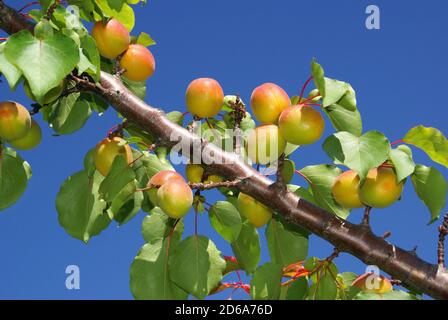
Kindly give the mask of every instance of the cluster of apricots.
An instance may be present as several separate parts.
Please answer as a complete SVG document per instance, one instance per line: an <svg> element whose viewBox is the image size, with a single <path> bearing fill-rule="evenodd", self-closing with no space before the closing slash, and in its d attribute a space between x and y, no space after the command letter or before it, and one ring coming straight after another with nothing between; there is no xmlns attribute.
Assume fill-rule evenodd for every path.
<svg viewBox="0 0 448 320"><path fill-rule="evenodd" d="M6 101L4 102L0 102L0 140L4 140L10 144L13 148L21 150L30 150L38 146L42 139L42 132L40 127L37 122L33 119L27 109L19 103L11 101Z"/></svg>
<svg viewBox="0 0 448 320"><path fill-rule="evenodd" d="M366 206L374 208L384 208L389 206L395 202L400 198L403 188L404 182L397 182L397 177L393 168L385 167L381 167L370 169L364 182L361 186L359 175L354 170L349 170L341 174L336 180L333 186L332 191L334 198L341 206L349 209L360 208Z"/></svg>
<svg viewBox="0 0 448 320"><path fill-rule="evenodd" d="M103 57L111 60L118 59L120 68L123 70L123 75L129 80L137 82L142 82L152 76L155 70L155 60L153 55L145 46L138 44L131 44L131 39L130 34L126 27L113 17L107 21L102 21L96 22L92 30L92 36L95 40L99 52Z"/></svg>

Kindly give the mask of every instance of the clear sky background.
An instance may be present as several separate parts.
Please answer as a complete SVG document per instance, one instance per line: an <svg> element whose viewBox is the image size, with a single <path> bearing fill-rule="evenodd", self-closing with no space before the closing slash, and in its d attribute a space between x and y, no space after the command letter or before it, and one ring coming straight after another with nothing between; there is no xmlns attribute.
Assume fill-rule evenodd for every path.
<svg viewBox="0 0 448 320"><path fill-rule="evenodd" d="M301 1L233 0L222 1L194 0L187 1L151 0L146 7L136 8L137 20L134 34L144 31L152 35L158 44L151 48L157 62L156 74L148 81L147 102L166 111L185 110L184 93L189 82L196 77L213 77L219 81L227 94L239 93L247 102L254 87L264 82L276 82L291 95L297 94L310 72L310 61L315 56L323 66L327 75L351 83L356 91L365 131L375 129L384 132L392 141L402 138L407 130L418 124L437 127L448 135L448 106L443 96L446 91L448 66L447 21L448 3L444 0L432 0L421 2L379 0ZM143 242L140 232L144 212L119 229L115 223L87 245L69 236L58 224L54 199L61 184L69 176L82 168L84 154L101 139L118 120L111 108L101 119L95 114L82 130L70 136L53 137L50 129L44 126L44 141L38 150L19 153L33 166L33 177L26 192L16 205L0 213L0 299L130 299L129 267ZM430 214L417 197L409 180L401 201L386 209L373 211L372 224L377 234L392 230L391 242L410 250L418 244L418 254L425 260L436 263L437 226L440 222L427 226ZM299 168L312 164L331 163L320 147L322 140L315 145L300 148L293 158ZM230 246L217 235L210 226L206 214L200 217L199 232L211 237L224 254L231 255ZM81 290L70 291L65 288L65 267L72 264L79 265L81 272ZM365 26L365 8L371 3L381 8L381 30L367 30ZM335 261L341 271L364 272L366 266L346 253ZM332 253L332 246L312 235L310 239L310 254L323 258ZM5 82L0 87L0 100L15 100L27 105L32 102L25 97L21 88L11 94ZM429 158L415 149L415 162L433 165ZM193 214L186 216L186 235L192 234ZM264 230L260 230L263 248L262 262L269 259L264 238ZM359 222L362 214L355 210L349 220ZM18 8L29 1L5 1ZM237 292L234 298L248 298L244 292ZM448 178L447 168L435 165ZM305 185L304 181L296 176L293 183ZM334 131L327 120L326 135ZM213 192L209 202L217 200L217 194ZM230 291L216 297L226 298ZM37 119L43 125L40 114Z"/></svg>

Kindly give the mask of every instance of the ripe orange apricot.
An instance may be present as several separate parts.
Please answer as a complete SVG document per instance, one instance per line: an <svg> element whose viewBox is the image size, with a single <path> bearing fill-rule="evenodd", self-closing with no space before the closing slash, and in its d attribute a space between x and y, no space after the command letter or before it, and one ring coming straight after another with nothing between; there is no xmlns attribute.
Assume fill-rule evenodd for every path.
<svg viewBox="0 0 448 320"><path fill-rule="evenodd" d="M52 89L44 95L43 102L42 102L44 105L49 104L55 101L62 93L64 89L65 84L63 81L60 85ZM32 92L28 82L25 82L23 87L25 93L27 97L34 101L38 101Z"/></svg>
<svg viewBox="0 0 448 320"><path fill-rule="evenodd" d="M258 228L268 223L272 216L272 211L267 207L261 203L250 196L241 192L238 197L237 202L237 206L239 211L244 217L248 219L251 224Z"/></svg>
<svg viewBox="0 0 448 320"><path fill-rule="evenodd" d="M261 122L264 123L276 124L281 113L285 109L291 105L290 99L287 93L279 86L275 84L271 83L266 83L261 85L254 89L251 96L250 103L251 107L256 119Z"/></svg>
<svg viewBox="0 0 448 320"><path fill-rule="evenodd" d="M363 203L368 206L378 208L383 208L389 206L400 198L403 188L403 182L397 183L397 176L392 168L378 167L380 168L374 168L370 170L363 184L360 189L360 198Z"/></svg>
<svg viewBox="0 0 448 320"><path fill-rule="evenodd" d="M125 71L123 74L126 78L132 81L140 82L145 81L152 76L155 71L156 63L153 55L147 48L142 45L138 44L131 44L120 60L120 67Z"/></svg>
<svg viewBox="0 0 448 320"><path fill-rule="evenodd" d="M92 37L95 39L99 53L104 57L110 59L115 59L127 49L130 43L130 36L129 32L124 25L120 23L117 19L113 18L106 22L100 21L95 23L92 32Z"/></svg>
<svg viewBox="0 0 448 320"><path fill-rule="evenodd" d="M24 137L28 132L31 128L31 117L28 111L25 107L18 103L11 101L6 101L4 102L0 102L0 138L10 141L16 140Z"/></svg>
<svg viewBox="0 0 448 320"><path fill-rule="evenodd" d="M203 177L204 173L204 169L201 165L195 164L188 164L186 167L186 176L188 181L192 183L198 183L202 182Z"/></svg>
<svg viewBox="0 0 448 320"><path fill-rule="evenodd" d="M151 178L148 183L148 187L150 187L147 191L147 193L153 205L158 206L157 193L159 187L160 187L170 180L174 179L184 181L183 177L178 173L176 171L170 170L165 170L157 173L153 176Z"/></svg>
<svg viewBox="0 0 448 320"><path fill-rule="evenodd" d="M393 286L389 279L385 278L384 276L378 275L378 276L371 273L367 273L357 277L351 285L360 289L365 292L381 294L387 293L393 290Z"/></svg>
<svg viewBox="0 0 448 320"><path fill-rule="evenodd" d="M166 182L158 189L157 194L157 201L158 205L162 210L166 214L171 218L178 219L184 217L188 212L192 206L193 202L193 194L191 189L187 183L182 180L176 179L171 179Z"/></svg>
<svg viewBox="0 0 448 320"><path fill-rule="evenodd" d="M285 149L286 145L286 141L284 139L277 126L272 124L266 124L256 128L249 133L247 140L247 150L249 158L254 162L258 164L265 164L272 163L278 159Z"/></svg>
<svg viewBox="0 0 448 320"><path fill-rule="evenodd" d="M281 132L286 141L293 144L298 145L312 144L313 143L320 139L324 131L325 123L322 115L311 107L303 105L296 105L285 109L281 114L279 118L278 125Z"/></svg>
<svg viewBox="0 0 448 320"><path fill-rule="evenodd" d="M128 163L129 165L133 160L132 151L130 147L125 140L119 137L114 137L111 139L107 138L98 143L95 149L94 154L94 163L96 168L103 176L107 176L110 170L115 158L119 155L123 155Z"/></svg>
<svg viewBox="0 0 448 320"><path fill-rule="evenodd" d="M342 207L351 209L354 208L360 208L364 206L360 199L359 194L360 178L356 171L352 170L348 170L340 175L336 180L332 188L332 192L333 196L337 203L341 205Z"/></svg>
<svg viewBox="0 0 448 320"><path fill-rule="evenodd" d="M30 129L25 136L19 139L15 140L9 142L12 147L16 149L23 150L29 150L33 149L38 146L41 142L42 138L42 132L40 127L38 123L33 119L32 120L31 127Z"/></svg>
<svg viewBox="0 0 448 320"><path fill-rule="evenodd" d="M186 92L186 103L188 111L199 118L207 118L216 116L222 108L224 101L224 94L221 86L216 80L209 78L200 78L192 81L189 85Z"/></svg>

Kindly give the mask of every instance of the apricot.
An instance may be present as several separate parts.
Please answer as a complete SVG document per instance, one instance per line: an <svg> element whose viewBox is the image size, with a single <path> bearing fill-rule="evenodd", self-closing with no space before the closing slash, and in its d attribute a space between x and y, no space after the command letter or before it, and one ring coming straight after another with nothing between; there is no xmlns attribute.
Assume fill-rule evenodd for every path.
<svg viewBox="0 0 448 320"><path fill-rule="evenodd" d="M311 107L303 105L296 105L285 109L281 114L279 118L278 124L280 131L287 142L297 145L311 144L320 139L324 131L325 124L322 115Z"/></svg>
<svg viewBox="0 0 448 320"><path fill-rule="evenodd" d="M202 182L203 177L204 173L204 169L201 165L195 164L188 164L186 167L186 174L187 180L191 183L198 183Z"/></svg>
<svg viewBox="0 0 448 320"><path fill-rule="evenodd" d="M125 71L123 74L126 78L132 81L140 82L145 81L152 76L155 71L156 62L153 55L147 48L142 45L138 44L131 44L120 60L120 67Z"/></svg>
<svg viewBox="0 0 448 320"><path fill-rule="evenodd" d="M209 78L200 78L192 81L189 85L186 92L186 103L188 111L199 118L207 118L216 116L222 108L224 101L224 94L221 86L216 80Z"/></svg>
<svg viewBox="0 0 448 320"><path fill-rule="evenodd" d="M12 147L16 149L23 150L29 150L33 149L38 146L41 142L42 138L42 132L40 127L38 123L33 119L32 120L31 127L30 129L25 136L19 139L15 140L9 142Z"/></svg>
<svg viewBox="0 0 448 320"><path fill-rule="evenodd" d="M181 180L177 179L171 179L166 182L158 189L157 194L157 201L158 205L162 210L166 214L171 218L178 219L184 217L188 212L192 206L193 202L193 194L191 189L188 184Z"/></svg>
<svg viewBox="0 0 448 320"><path fill-rule="evenodd" d="M16 140L22 138L27 134L31 127L31 117L28 111L25 107L18 103L11 101L6 101L4 102L0 102L0 138L10 141Z"/></svg>
<svg viewBox="0 0 448 320"><path fill-rule="evenodd" d="M157 173L150 179L148 183L148 187L150 187L147 191L147 193L149 197L151 202L156 206L158 205L157 194L158 188L160 187L168 181L173 179L178 180L184 181L183 177L178 173L176 171L170 170L165 170Z"/></svg>
<svg viewBox="0 0 448 320"><path fill-rule="evenodd" d="M389 206L400 198L403 188L403 182L397 183L397 176L392 168L378 167L380 168L374 168L369 171L363 184L360 189L360 198L363 203L369 207L382 208Z"/></svg>
<svg viewBox="0 0 448 320"><path fill-rule="evenodd" d="M372 273L367 273L357 277L351 285L360 289L365 292L375 293L380 294L384 294L389 292L393 290L393 286L389 279L388 279L383 276L379 275L375 275Z"/></svg>
<svg viewBox="0 0 448 320"><path fill-rule="evenodd" d="M115 59L127 49L130 43L130 36L129 32L124 25L120 23L117 19L112 18L106 22L100 21L95 23L92 32L92 37L95 39L98 50L101 55L102 56L108 59Z"/></svg>
<svg viewBox="0 0 448 320"><path fill-rule="evenodd" d="M276 124L281 113L284 110L291 105L290 99L287 93L279 86L275 84L271 83L266 83L255 88L251 95L250 104L255 117L259 121L263 123Z"/></svg>
<svg viewBox="0 0 448 320"><path fill-rule="evenodd" d="M284 139L277 126L272 124L266 124L256 128L249 133L247 140L247 149L249 158L254 162L258 164L267 164L276 161L283 152L286 146L286 142Z"/></svg>
<svg viewBox="0 0 448 320"><path fill-rule="evenodd" d="M237 202L237 206L239 211L243 216L249 220L249 222L257 228L261 227L268 223L272 216L272 211L267 207L261 203L250 196L241 192L238 197Z"/></svg>
<svg viewBox="0 0 448 320"><path fill-rule="evenodd" d="M132 151L130 147L125 140L119 137L114 137L111 139L107 138L98 143L95 149L94 154L94 163L96 168L103 176L107 176L110 170L116 156L123 155L128 163L129 165L133 160Z"/></svg>
<svg viewBox="0 0 448 320"><path fill-rule="evenodd" d="M354 208L360 208L364 206L360 199L359 194L360 178L356 171L352 170L348 170L340 175L336 180L332 188L332 192L333 196L337 203L341 205L342 207L351 209Z"/></svg>
<svg viewBox="0 0 448 320"><path fill-rule="evenodd" d="M62 93L64 89L65 84L63 81L60 85L54 88L47 92L42 100L42 104L45 105L49 104L55 101ZM37 101L36 97L34 96L28 82L25 82L23 88L25 93L27 97L34 101Z"/></svg>

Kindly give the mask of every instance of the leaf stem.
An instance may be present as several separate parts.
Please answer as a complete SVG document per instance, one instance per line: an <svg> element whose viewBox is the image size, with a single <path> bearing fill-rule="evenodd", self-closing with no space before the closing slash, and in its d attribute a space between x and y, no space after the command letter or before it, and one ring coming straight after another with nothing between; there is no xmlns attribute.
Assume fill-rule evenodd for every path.
<svg viewBox="0 0 448 320"><path fill-rule="evenodd" d="M301 102L302 98L303 95L306 88L310 82L312 79L313 81L313 76L310 76L305 82L302 87L299 97L299 103Z"/></svg>

